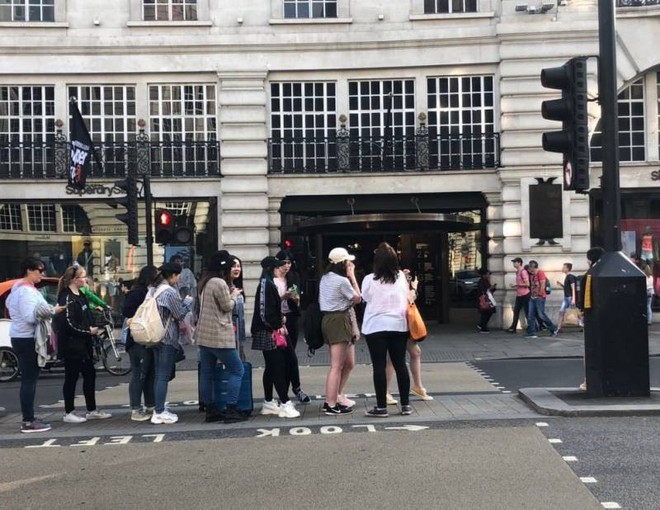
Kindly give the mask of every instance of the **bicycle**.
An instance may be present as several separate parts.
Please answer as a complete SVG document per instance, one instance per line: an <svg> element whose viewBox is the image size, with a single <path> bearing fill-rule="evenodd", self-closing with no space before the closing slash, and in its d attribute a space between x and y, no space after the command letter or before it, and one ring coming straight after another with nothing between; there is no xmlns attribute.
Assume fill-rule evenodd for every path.
<svg viewBox="0 0 660 510"><path fill-rule="evenodd" d="M94 338L93 346L95 358L101 361L106 371L113 375L122 376L130 373L131 369L129 355L125 350L125 346L116 340L114 336L114 320L109 307L102 310L98 310L94 312L95 322L100 331ZM106 341L110 344L105 346Z"/></svg>

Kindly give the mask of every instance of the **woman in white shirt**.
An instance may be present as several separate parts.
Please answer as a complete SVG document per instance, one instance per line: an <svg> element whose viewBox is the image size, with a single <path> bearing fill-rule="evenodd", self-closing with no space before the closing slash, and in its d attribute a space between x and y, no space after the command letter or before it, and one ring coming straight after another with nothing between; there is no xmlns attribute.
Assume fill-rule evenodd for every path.
<svg viewBox="0 0 660 510"><path fill-rule="evenodd" d="M396 252L388 243L381 243L374 253L373 272L364 278L361 291L363 299L366 303L362 331L366 338L372 361L374 383L377 402L376 407L366 412L366 416L381 417L388 417L386 394L387 390L386 365L388 352L396 373L401 402L401 414L409 415L413 412L409 402L410 380L405 360L408 331L406 314L410 296L409 286L404 274L400 269Z"/></svg>

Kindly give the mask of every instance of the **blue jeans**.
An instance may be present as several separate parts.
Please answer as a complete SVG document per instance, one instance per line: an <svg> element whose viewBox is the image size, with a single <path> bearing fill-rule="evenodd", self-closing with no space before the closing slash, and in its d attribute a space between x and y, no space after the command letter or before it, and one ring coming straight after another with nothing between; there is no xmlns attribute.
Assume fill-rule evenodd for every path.
<svg viewBox="0 0 660 510"><path fill-rule="evenodd" d="M647 292L647 324L650 325L653 323L653 312L652 307L653 295L653 291L650 291L650 293Z"/></svg>
<svg viewBox="0 0 660 510"><path fill-rule="evenodd" d="M34 338L11 338L11 345L18 359L19 369L21 373L21 380L19 396L22 414L24 422L32 422L35 420L34 411L34 404L37 382L41 370L38 364Z"/></svg>
<svg viewBox="0 0 660 510"><path fill-rule="evenodd" d="M174 347L161 342L156 346L152 348L154 357L155 372L154 387L154 404L156 413L162 413L165 409L165 403L167 395L168 385L173 370L175 365L175 361L178 349Z"/></svg>
<svg viewBox="0 0 660 510"><path fill-rule="evenodd" d="M229 405L235 405L238 401L244 369L243 364L236 349L220 348L214 348L199 346L200 368L200 397L205 404L217 403L219 395L214 394L218 383L217 379L218 375L216 369L216 365L218 361L224 364L228 372L227 392L226 403Z"/></svg>
<svg viewBox="0 0 660 510"><path fill-rule="evenodd" d="M130 407L134 410L141 409L141 404L142 394L144 394L144 403L145 407L154 407L154 353L152 348L147 348L146 346L134 343L128 350L131 368L131 379L129 383L129 391Z"/></svg>
<svg viewBox="0 0 660 510"><path fill-rule="evenodd" d="M537 318L539 318L543 324L545 324L549 331L553 333L556 331L556 327L548 317L545 311L545 306L546 298L535 298L529 300L529 308L528 321L527 334L535 334L537 330Z"/></svg>

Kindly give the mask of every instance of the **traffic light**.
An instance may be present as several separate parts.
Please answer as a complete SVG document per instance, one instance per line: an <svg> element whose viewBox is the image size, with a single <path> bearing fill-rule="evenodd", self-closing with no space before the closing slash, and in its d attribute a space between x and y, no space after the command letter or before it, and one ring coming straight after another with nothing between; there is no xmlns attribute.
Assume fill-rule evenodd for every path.
<svg viewBox="0 0 660 510"><path fill-rule="evenodd" d="M138 199L137 180L135 176L129 174L126 178L115 182L114 186L122 190L126 193L125 197L117 199L118 204L126 208L126 212L114 215L118 220L124 223L128 226L128 242L132 245L139 245L139 228L138 205Z"/></svg>
<svg viewBox="0 0 660 510"><path fill-rule="evenodd" d="M560 67L542 69L541 82L544 87L562 91L562 98L543 102L541 111L544 119L562 121L562 130L543 133L542 138L542 143L544 151L563 153L563 190L581 193L589 192L589 150L587 104L587 72L586 57L577 57L570 60Z"/></svg>
<svg viewBox="0 0 660 510"><path fill-rule="evenodd" d="M156 222L155 239L158 244L168 244L171 240L174 229L174 223L172 213L165 209L158 209L156 212Z"/></svg>

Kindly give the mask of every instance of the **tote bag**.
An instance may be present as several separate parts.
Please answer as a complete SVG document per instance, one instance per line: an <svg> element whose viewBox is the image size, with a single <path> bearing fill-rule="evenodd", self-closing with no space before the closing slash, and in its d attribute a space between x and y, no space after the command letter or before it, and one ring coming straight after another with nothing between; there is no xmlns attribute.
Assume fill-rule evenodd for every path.
<svg viewBox="0 0 660 510"><path fill-rule="evenodd" d="M416 342L424 340L427 335L427 330L425 324L417 307L414 303L408 305L407 314L407 319L409 335L412 340Z"/></svg>

